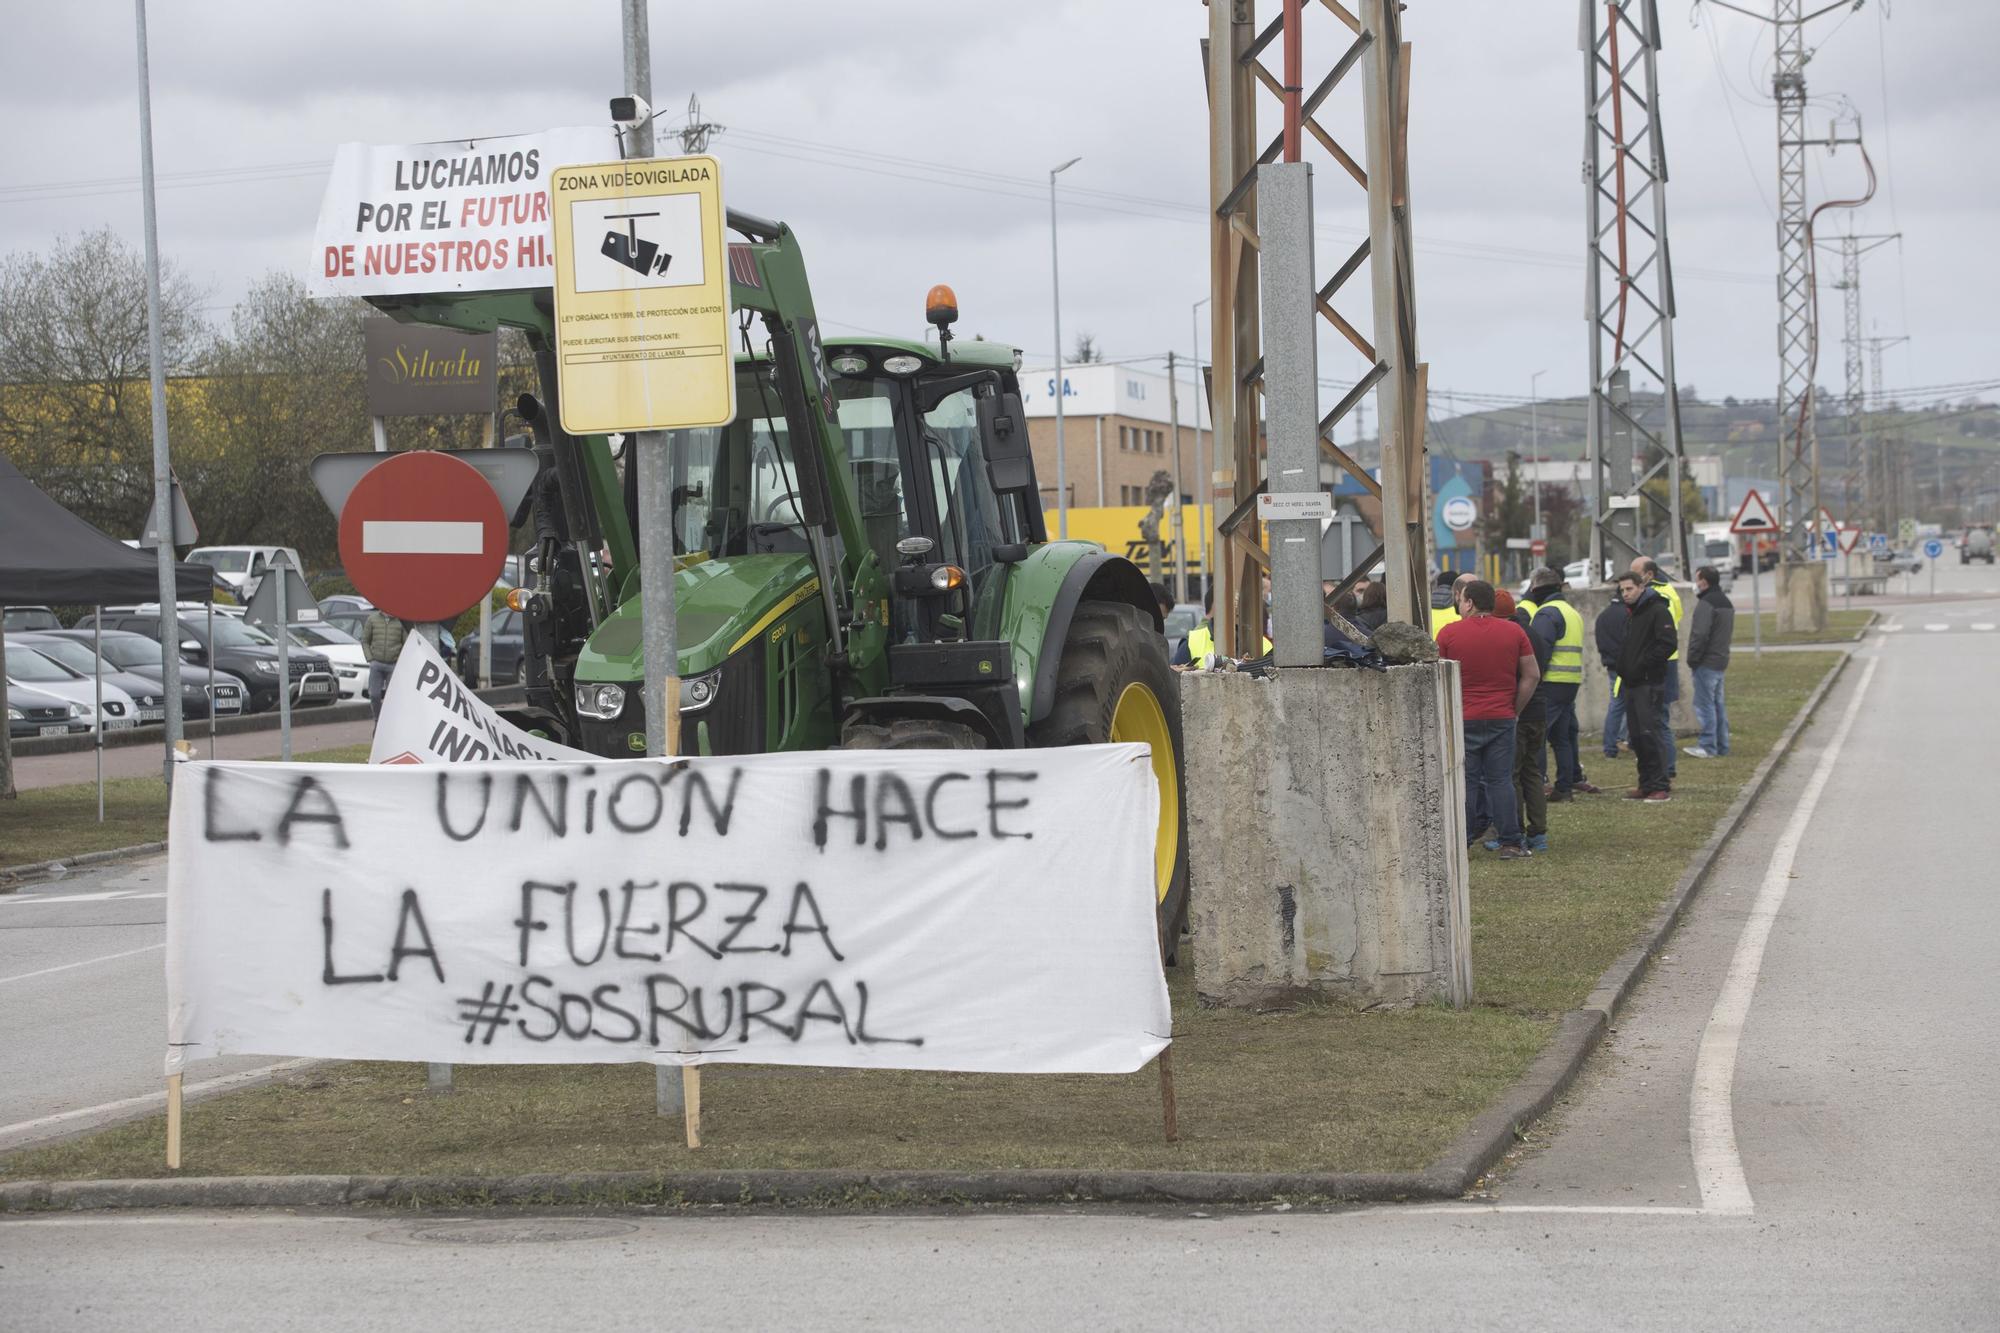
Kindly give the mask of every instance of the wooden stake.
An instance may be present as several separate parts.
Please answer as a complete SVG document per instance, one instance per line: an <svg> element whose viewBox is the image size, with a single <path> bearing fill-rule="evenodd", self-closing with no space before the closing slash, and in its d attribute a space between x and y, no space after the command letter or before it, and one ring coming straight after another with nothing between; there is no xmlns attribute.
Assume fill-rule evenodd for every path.
<svg viewBox="0 0 2000 1333"><path fill-rule="evenodd" d="M166 1163L170 1170L180 1170L182 1158L182 1114L183 1110L182 1083L183 1075L177 1072L166 1077L167 1132Z"/></svg>
<svg viewBox="0 0 2000 1333"><path fill-rule="evenodd" d="M1158 1055L1158 1065L1165 1141L1169 1143L1177 1142L1177 1110L1171 1047L1170 1043Z"/></svg>
<svg viewBox="0 0 2000 1333"><path fill-rule="evenodd" d="M687 1145L691 1150L700 1148L701 1095L700 1067L692 1065L682 1066L684 1109Z"/></svg>

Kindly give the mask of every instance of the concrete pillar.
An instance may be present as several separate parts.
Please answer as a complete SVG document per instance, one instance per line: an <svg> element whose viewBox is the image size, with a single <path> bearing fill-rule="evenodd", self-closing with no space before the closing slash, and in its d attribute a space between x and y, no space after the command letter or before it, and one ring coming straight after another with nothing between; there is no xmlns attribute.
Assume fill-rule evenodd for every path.
<svg viewBox="0 0 2000 1333"><path fill-rule="evenodd" d="M1786 562L1778 565L1776 572L1777 633L1823 632L1827 625L1829 579L1826 561L1800 563Z"/></svg>
<svg viewBox="0 0 2000 1333"><path fill-rule="evenodd" d="M1597 617L1616 597L1615 585L1600 584L1587 588L1571 588L1565 598L1581 613L1584 623L1584 681L1577 700L1580 729L1584 734L1601 737L1602 726L1610 698L1610 680L1596 649L1595 629ZM1677 735L1697 735L1699 730L1692 703L1692 677L1685 660L1692 620L1695 590L1692 584L1675 584L1683 600L1683 614L1679 630L1682 659L1674 664L1680 675L1680 696L1669 709L1669 722ZM1747 617L1748 609L1739 605L1739 614ZM1739 634L1738 641L1748 643L1747 635Z"/></svg>
<svg viewBox="0 0 2000 1333"><path fill-rule="evenodd" d="M1254 1007L1310 995L1397 1007L1441 1000L1463 1007L1472 997L1463 785L1463 737L1456 663L1397 665L1384 672L1331 668L1281 670L1266 681L1235 673L1192 673L1181 678L1186 750L1200 759L1186 768L1196 991L1205 1003Z"/></svg>

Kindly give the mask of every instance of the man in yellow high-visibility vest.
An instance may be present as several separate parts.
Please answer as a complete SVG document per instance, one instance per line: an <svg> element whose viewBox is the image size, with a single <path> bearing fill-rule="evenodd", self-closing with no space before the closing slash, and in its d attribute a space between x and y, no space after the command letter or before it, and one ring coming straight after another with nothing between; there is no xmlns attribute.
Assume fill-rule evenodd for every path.
<svg viewBox="0 0 2000 1333"><path fill-rule="evenodd" d="M1576 704L1582 681L1584 625L1580 612L1566 601L1561 573L1545 566L1531 573L1529 595L1520 604L1531 616L1530 634L1555 644L1543 687L1547 708L1547 741L1554 753L1554 779L1548 798L1554 801L1570 801L1576 791L1595 795L1600 789L1586 780L1580 761Z"/></svg>
<svg viewBox="0 0 2000 1333"><path fill-rule="evenodd" d="M1434 639L1444 627L1461 619L1458 595L1465 585L1478 579L1477 573L1441 570L1435 578L1431 601L1429 629Z"/></svg>
<svg viewBox="0 0 2000 1333"><path fill-rule="evenodd" d="M1667 664L1661 699L1660 720L1664 750L1667 757L1669 781L1676 776L1678 748L1675 743L1670 718L1672 705L1679 698L1679 652L1677 648ZM1631 572L1640 575L1667 603L1675 633L1679 635L1684 612L1682 596L1665 577L1659 565L1652 559L1641 556L1635 558L1630 566Z"/></svg>

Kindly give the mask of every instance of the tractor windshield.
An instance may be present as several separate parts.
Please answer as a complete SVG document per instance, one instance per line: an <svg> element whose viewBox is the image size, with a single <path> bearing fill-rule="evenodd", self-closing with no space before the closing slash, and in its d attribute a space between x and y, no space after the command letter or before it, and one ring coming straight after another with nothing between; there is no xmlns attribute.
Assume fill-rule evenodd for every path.
<svg viewBox="0 0 2000 1333"><path fill-rule="evenodd" d="M737 417L729 426L671 432L672 497L676 554L715 557L808 549L792 442L768 362L738 367ZM896 541L912 532L904 502L894 423L900 386L890 379L838 377L832 383L868 542L884 568L894 567Z"/></svg>

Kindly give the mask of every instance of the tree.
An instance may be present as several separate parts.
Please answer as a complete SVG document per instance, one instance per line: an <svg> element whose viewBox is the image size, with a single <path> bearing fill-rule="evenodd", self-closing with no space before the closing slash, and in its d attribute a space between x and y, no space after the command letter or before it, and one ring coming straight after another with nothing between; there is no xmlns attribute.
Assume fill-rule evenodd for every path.
<svg viewBox="0 0 2000 1333"><path fill-rule="evenodd" d="M1102 354L1093 333L1086 331L1077 334L1070 358L1071 363L1084 364L1101 362Z"/></svg>
<svg viewBox="0 0 2000 1333"><path fill-rule="evenodd" d="M202 377L189 391L198 401L191 438L176 446L176 464L206 541L294 545L309 566L335 562L336 526L308 475L311 458L320 452L368 449L371 430L365 398L362 323L369 309L357 300L314 300L295 277L275 271L254 284L233 312L231 336L215 344L201 366Z"/></svg>
<svg viewBox="0 0 2000 1333"><path fill-rule="evenodd" d="M138 536L153 498L150 369L144 260L108 228L58 240L49 254L13 254L0 263L0 446L26 475L66 508L117 536ZM203 291L163 260L160 317L165 374L178 375L201 358L210 338L201 316ZM170 437L179 413L169 392Z"/></svg>

